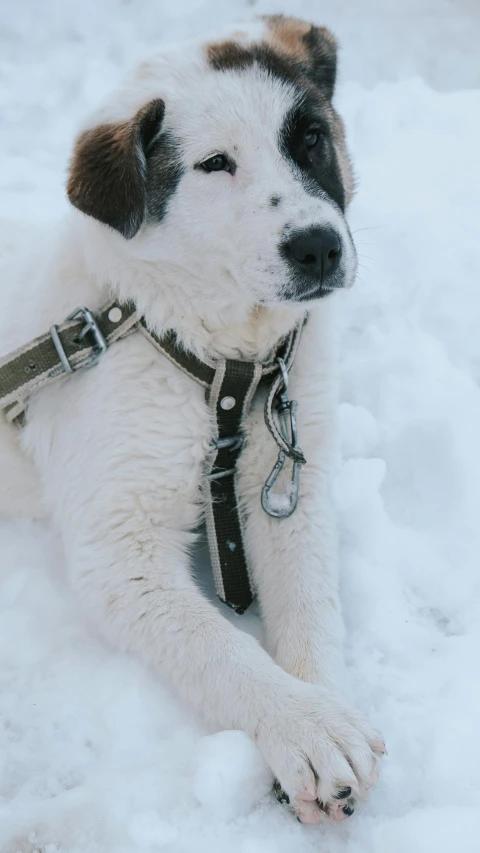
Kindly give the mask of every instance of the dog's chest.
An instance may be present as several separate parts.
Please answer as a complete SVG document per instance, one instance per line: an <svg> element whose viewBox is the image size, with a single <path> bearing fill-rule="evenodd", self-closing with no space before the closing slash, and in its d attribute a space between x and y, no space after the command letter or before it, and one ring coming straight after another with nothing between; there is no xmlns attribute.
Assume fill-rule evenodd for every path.
<svg viewBox="0 0 480 853"><path fill-rule="evenodd" d="M120 493L137 494L153 510L174 516L178 502L198 502L204 459L213 435L213 424L202 387L183 373L139 334L135 333L111 348L97 366L40 391L31 401L24 442L32 447L47 493L66 483L75 484L82 501L99 500L99 494L110 500Z"/></svg>

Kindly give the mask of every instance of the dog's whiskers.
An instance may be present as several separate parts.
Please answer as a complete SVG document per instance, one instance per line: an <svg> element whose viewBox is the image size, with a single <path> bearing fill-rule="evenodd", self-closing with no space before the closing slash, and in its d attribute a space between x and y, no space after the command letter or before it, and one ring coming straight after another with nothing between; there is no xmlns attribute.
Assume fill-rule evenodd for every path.
<svg viewBox="0 0 480 853"><path fill-rule="evenodd" d="M356 229L357 230L351 231L352 235L365 230L372 230L387 227L386 224L382 224L384 225L372 226L368 226Z"/></svg>

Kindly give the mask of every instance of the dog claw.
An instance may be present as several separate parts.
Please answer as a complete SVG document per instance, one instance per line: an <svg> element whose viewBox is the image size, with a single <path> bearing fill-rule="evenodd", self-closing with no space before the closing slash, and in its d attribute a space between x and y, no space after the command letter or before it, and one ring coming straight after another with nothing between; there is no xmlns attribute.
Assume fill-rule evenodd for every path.
<svg viewBox="0 0 480 853"><path fill-rule="evenodd" d="M290 799L287 793L283 789L278 781L279 780L275 780L273 786L273 791L274 795L279 803L283 805L290 805Z"/></svg>
<svg viewBox="0 0 480 853"><path fill-rule="evenodd" d="M351 796L352 791L351 787L346 787L338 791L334 796L335 799L345 799Z"/></svg>

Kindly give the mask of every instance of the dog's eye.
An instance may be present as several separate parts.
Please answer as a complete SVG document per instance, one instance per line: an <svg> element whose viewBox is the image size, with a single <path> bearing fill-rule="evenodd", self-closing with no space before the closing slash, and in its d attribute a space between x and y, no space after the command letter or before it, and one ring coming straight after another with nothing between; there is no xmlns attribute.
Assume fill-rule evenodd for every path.
<svg viewBox="0 0 480 853"><path fill-rule="evenodd" d="M202 162L200 165L203 170L208 173L213 172L225 171L229 172L231 171L230 164L226 157L221 154L217 154Z"/></svg>
<svg viewBox="0 0 480 853"><path fill-rule="evenodd" d="M305 146L307 149L311 149L315 147L318 143L320 139L321 134L319 130L315 128L311 128L305 132L303 137Z"/></svg>

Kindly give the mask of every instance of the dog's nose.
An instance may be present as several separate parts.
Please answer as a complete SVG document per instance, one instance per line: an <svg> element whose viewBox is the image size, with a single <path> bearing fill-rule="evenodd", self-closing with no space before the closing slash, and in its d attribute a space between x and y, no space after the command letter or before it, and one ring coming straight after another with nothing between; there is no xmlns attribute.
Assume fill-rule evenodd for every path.
<svg viewBox="0 0 480 853"><path fill-rule="evenodd" d="M322 281L338 267L341 254L341 245L339 237L331 227L309 229L308 231L298 232L283 246L287 259L299 270L305 275Z"/></svg>

